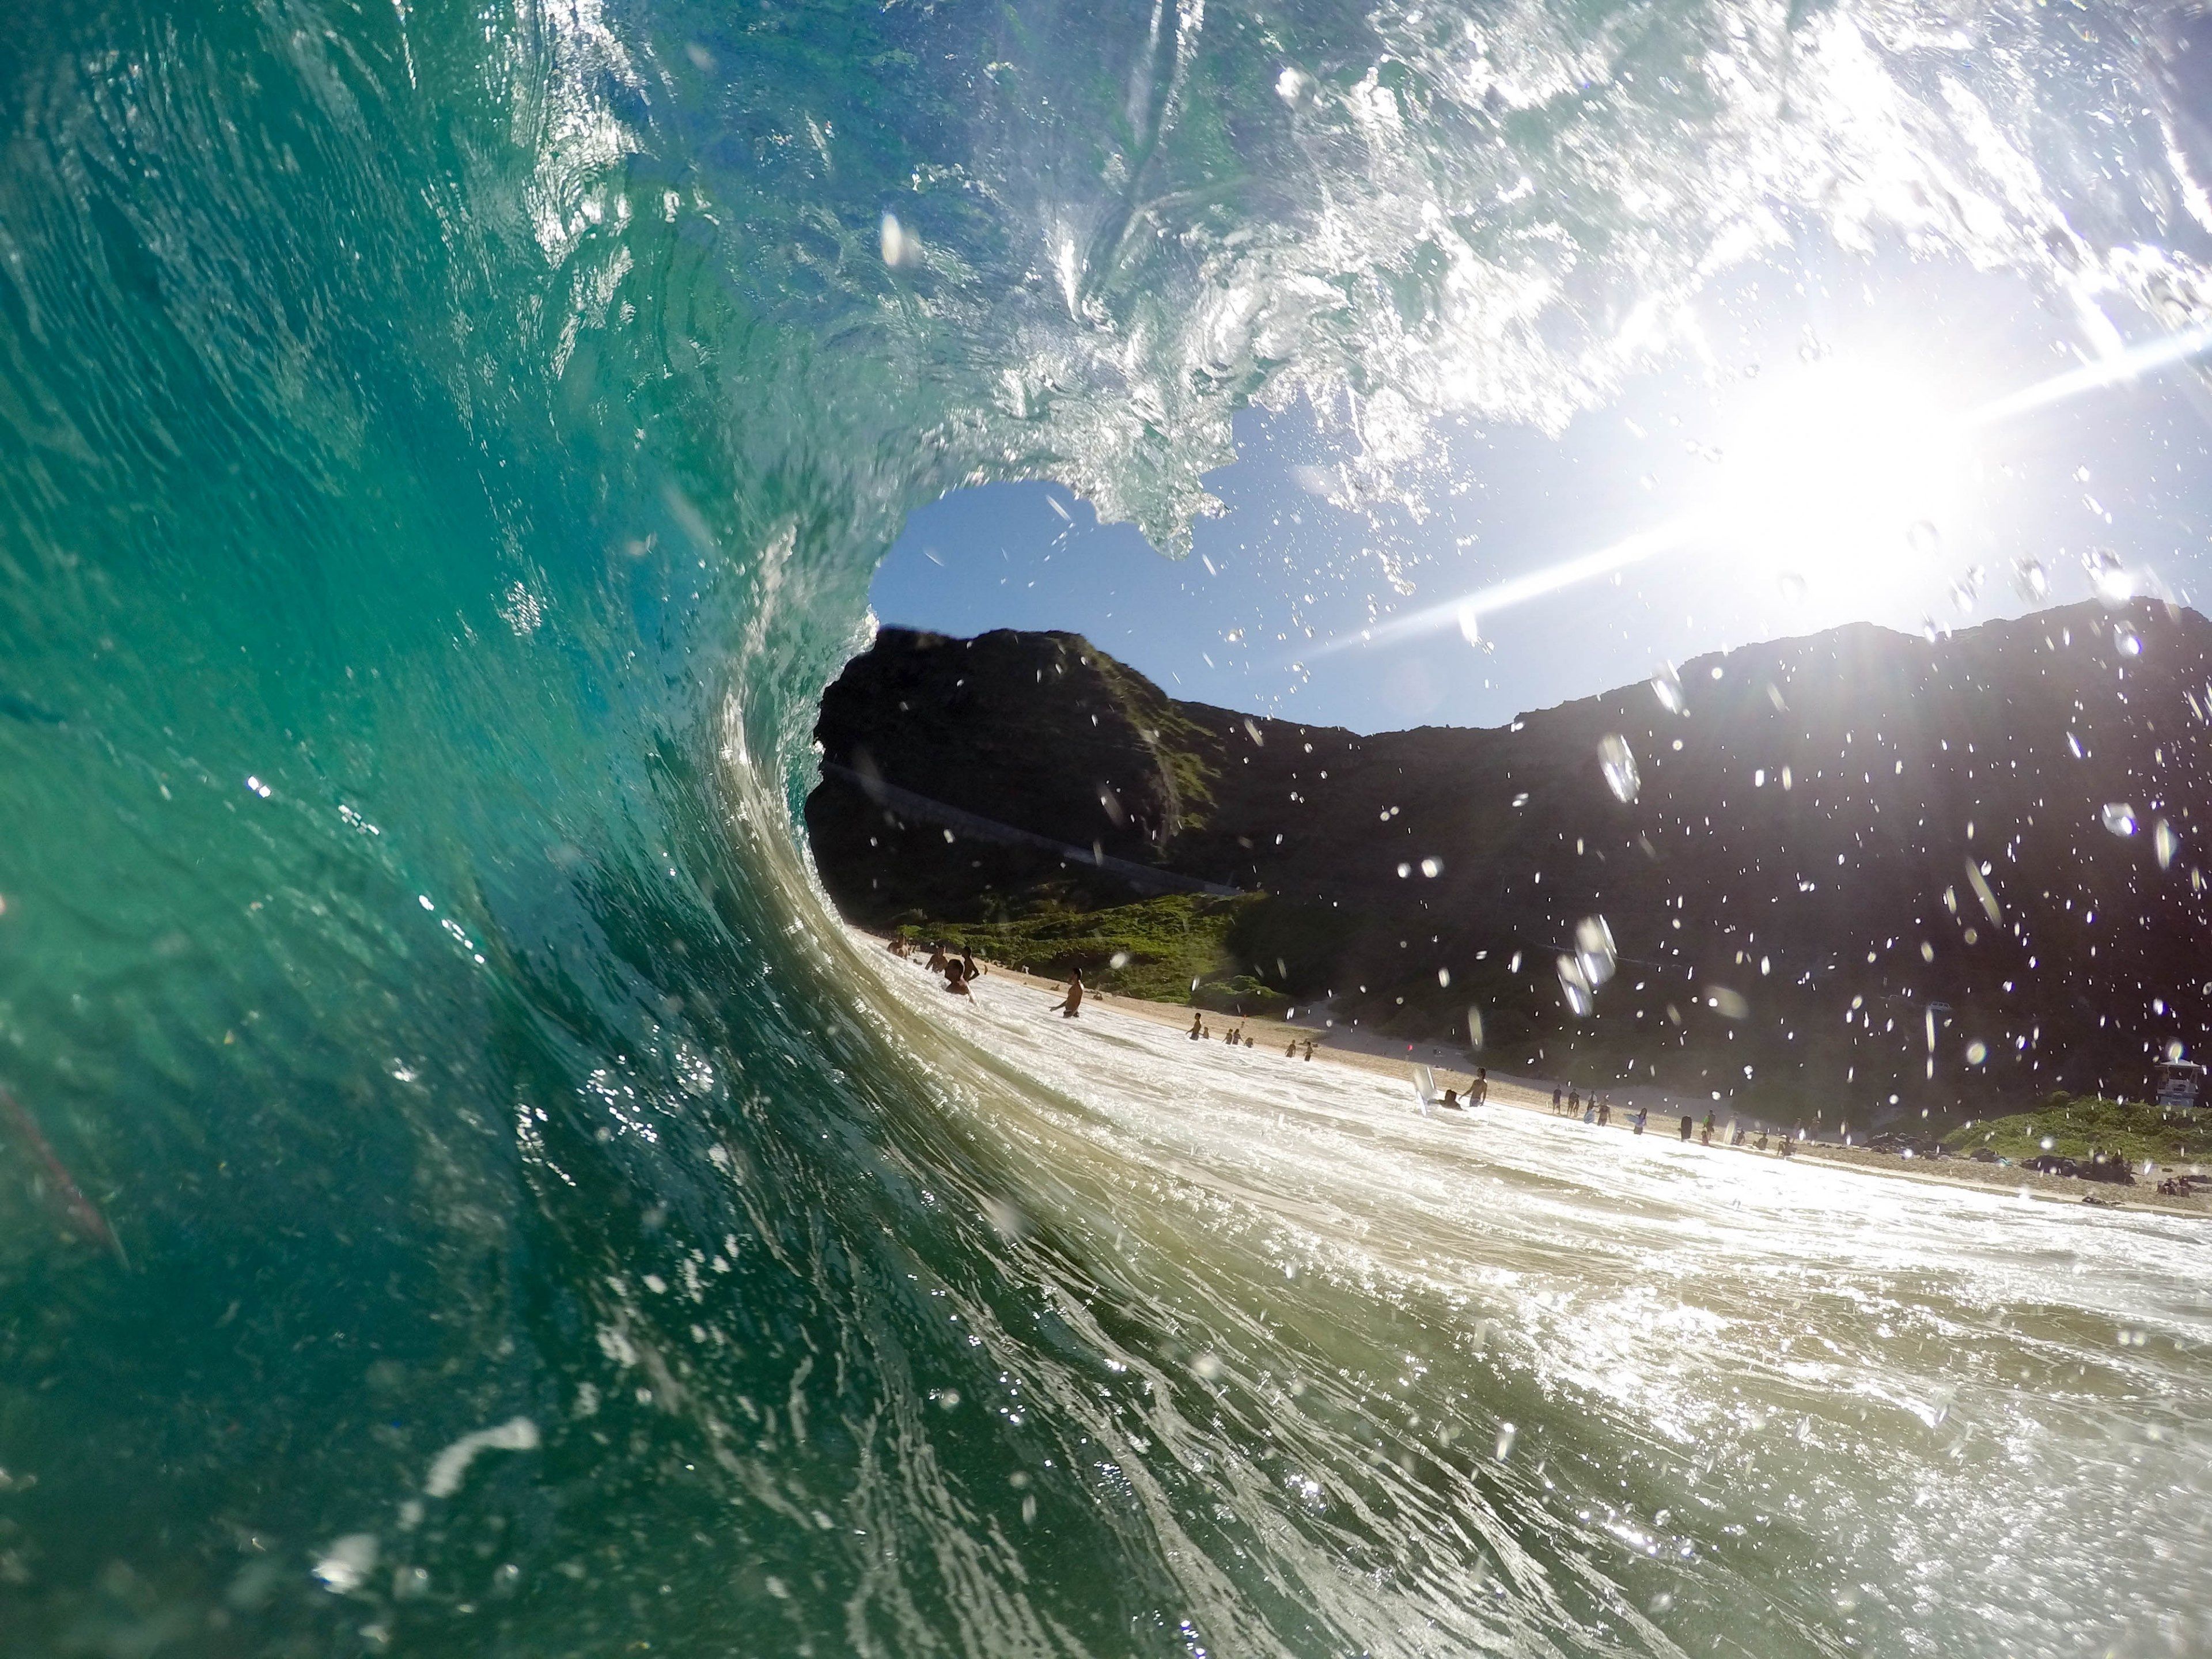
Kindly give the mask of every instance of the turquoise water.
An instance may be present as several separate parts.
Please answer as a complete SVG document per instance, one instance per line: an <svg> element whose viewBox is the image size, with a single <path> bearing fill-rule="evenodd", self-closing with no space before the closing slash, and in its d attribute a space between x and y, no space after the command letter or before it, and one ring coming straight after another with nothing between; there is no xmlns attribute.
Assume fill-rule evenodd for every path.
<svg viewBox="0 0 2212 1659"><path fill-rule="evenodd" d="M1662 1271L1618 1296L1698 1399L1654 1428L1602 1409L1603 1376L1483 1358L1532 1304L1343 1253L1399 1202L1391 1179L1286 1199L1121 1131L1074 1146L1068 1091L986 1039L945 1040L855 960L829 921L793 834L815 693L865 631L868 574L910 506L966 480L1053 476L1175 547L1241 405L1310 395L1356 428L1370 489L1419 495L1433 413L1553 423L1657 349L1704 274L1778 236L1905 239L2176 319L2197 302L2185 146L2138 104L2145 38L2099 17L1708 7L1273 9L35 3L0 54L0 1624L11 1654L1844 1652L2186 1651L2203 1638L2202 1248L2191 1235L1959 1284L1942 1229L1856 1270L1837 1222L1820 1297L1780 1312L1884 1374L1868 1298L1899 1297L1929 1340L1987 1345L1980 1436L1964 1438L1975 1526L1915 1533L1901 1494L1942 1467L1896 1419L1780 1459L1770 1478L1804 1483L1786 1547L1699 1543L1663 1569L1583 1510L1681 1509L1719 1404L1752 1384L1756 1346L1717 1350ZM1537 1182L1486 1196L1551 1251L1639 1261L1597 1215ZM1449 1401L1381 1424L1401 1376L1443 1374ZM2086 1401L2008 1439L2021 1385ZM1692 1193L1682 1226L1724 1236L1729 1200ZM1960 1564L1952 1600L1899 1565L1915 1553ZM1771 1264L1804 1221L1741 1218ZM1276 1237L1309 1237L1327 1272L1285 1276ZM2008 1522L2033 1513L2033 1559L2004 1565ZM1504 1420L1547 1461L1486 1457Z"/></svg>

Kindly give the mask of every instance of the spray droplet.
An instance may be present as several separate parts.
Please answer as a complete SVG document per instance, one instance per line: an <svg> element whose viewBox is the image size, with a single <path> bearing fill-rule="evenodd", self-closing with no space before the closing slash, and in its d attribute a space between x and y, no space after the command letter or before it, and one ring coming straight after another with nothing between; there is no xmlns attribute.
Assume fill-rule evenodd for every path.
<svg viewBox="0 0 2212 1659"><path fill-rule="evenodd" d="M1598 755L1607 783L1617 799L1624 803L1633 802L1641 785L1633 756L1624 737L1615 733L1603 737L1598 745Z"/></svg>
<svg viewBox="0 0 2212 1659"><path fill-rule="evenodd" d="M2105 549L2094 549L2083 556L2084 567L2099 597L2108 605L2121 605L2132 597L2135 590L2134 577L2124 568L2116 552Z"/></svg>
<svg viewBox="0 0 2212 1659"><path fill-rule="evenodd" d="M1802 600L1806 596L1808 586L1805 577L1794 571L1785 571L1779 574L1778 580L1778 590L1784 599L1793 604Z"/></svg>
<svg viewBox="0 0 2212 1659"><path fill-rule="evenodd" d="M1942 539L1940 531L1933 522L1923 519L1912 524L1906 532L1907 544L1915 553L1925 556L1931 555L1940 549Z"/></svg>
<svg viewBox="0 0 2212 1659"><path fill-rule="evenodd" d="M1607 981L1614 974L1618 951L1607 924L1602 915L1593 915L1578 921L1576 929L1576 962L1584 984L1593 990Z"/></svg>
<svg viewBox="0 0 2212 1659"><path fill-rule="evenodd" d="M2136 831L2136 819L2132 805L2125 803L2107 803L2102 807L2100 817L2103 827L2116 836L2130 836Z"/></svg>
<svg viewBox="0 0 2212 1659"><path fill-rule="evenodd" d="M1109 967L1117 969L1126 967L1131 959L1129 952L1123 951L1116 951L1109 958Z"/></svg>
<svg viewBox="0 0 2212 1659"><path fill-rule="evenodd" d="M1423 877L1433 879L1440 874L1443 866L1441 859L1431 856L1424 858L1420 862L1419 867Z"/></svg>
<svg viewBox="0 0 2212 1659"><path fill-rule="evenodd" d="M1575 957L1561 955L1555 960L1563 1002L1571 1014L1580 1017L1589 1015L1594 1006L1593 991Z"/></svg>
<svg viewBox="0 0 2212 1659"><path fill-rule="evenodd" d="M2142 644L2140 638L2132 629L2123 624L2114 629L2113 641L2117 650L2122 656L2133 657L2141 654Z"/></svg>
<svg viewBox="0 0 2212 1659"><path fill-rule="evenodd" d="M2166 819L2160 818L2155 822L2154 835L2154 847L2160 870L2170 868L2179 847L2179 837Z"/></svg>
<svg viewBox="0 0 2212 1659"><path fill-rule="evenodd" d="M2039 603L2048 596L2049 580L2046 571L2039 561L2032 557L2023 557L2014 562L2013 584L2014 590L2022 599L2032 604Z"/></svg>
<svg viewBox="0 0 2212 1659"><path fill-rule="evenodd" d="M1978 1066L1983 1064L1987 1058L1988 1051L1986 1044L1978 1039L1969 1042L1965 1051L1967 1062L1971 1065Z"/></svg>
<svg viewBox="0 0 2212 1659"><path fill-rule="evenodd" d="M1495 1455L1498 1461L1504 1462L1509 1457L1517 1437L1517 1428L1512 1422L1502 1422L1499 1425L1495 1443Z"/></svg>
<svg viewBox="0 0 2212 1659"><path fill-rule="evenodd" d="M1470 1004L1468 1012L1468 1027L1470 1047L1478 1049L1484 1046L1484 1029L1482 1017L1479 1008Z"/></svg>
<svg viewBox="0 0 2212 1659"><path fill-rule="evenodd" d="M1671 664L1665 664L1650 678L1650 684L1660 703L1671 713L1680 714L1686 708L1686 700L1678 674Z"/></svg>

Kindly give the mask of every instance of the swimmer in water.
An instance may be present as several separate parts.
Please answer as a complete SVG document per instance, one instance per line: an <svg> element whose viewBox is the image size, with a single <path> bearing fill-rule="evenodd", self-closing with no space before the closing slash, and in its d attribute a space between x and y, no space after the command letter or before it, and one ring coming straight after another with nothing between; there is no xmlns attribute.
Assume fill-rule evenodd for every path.
<svg viewBox="0 0 2212 1659"><path fill-rule="evenodd" d="M1202 1021L1200 1014L1194 1012L1192 1025L1188 1034L1190 1040L1196 1041L1200 1040L1203 1033Z"/></svg>

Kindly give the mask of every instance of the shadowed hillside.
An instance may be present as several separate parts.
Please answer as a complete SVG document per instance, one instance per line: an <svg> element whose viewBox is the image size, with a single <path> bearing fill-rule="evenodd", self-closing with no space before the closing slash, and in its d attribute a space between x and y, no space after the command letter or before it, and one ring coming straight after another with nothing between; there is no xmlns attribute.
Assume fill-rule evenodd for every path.
<svg viewBox="0 0 2212 1659"><path fill-rule="evenodd" d="M1139 902L1129 882L1080 852L1261 895L1222 906L1217 972L1406 1036L1468 1037L1472 1011L1491 1058L1599 1080L1637 1076L1782 1115L1960 1115L2068 1088L2138 1095L2168 1042L2197 1043L2212 1004L2208 905L2194 842L2206 802L2212 625L2191 611L2064 608L1926 641L1863 625L1696 659L1664 684L1640 683L1485 730L1434 728L1363 736L1178 702L1073 635L996 632L967 641L888 629L823 696L824 781L806 805L816 857L833 897L858 921L940 925L1065 916ZM932 819L921 797L1057 844L999 842Z"/></svg>

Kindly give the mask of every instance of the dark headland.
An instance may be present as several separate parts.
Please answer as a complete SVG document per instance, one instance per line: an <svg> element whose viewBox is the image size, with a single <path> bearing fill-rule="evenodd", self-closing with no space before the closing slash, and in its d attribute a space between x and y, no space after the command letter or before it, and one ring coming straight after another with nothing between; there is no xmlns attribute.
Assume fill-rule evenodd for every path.
<svg viewBox="0 0 2212 1659"><path fill-rule="evenodd" d="M2171 1042L2197 1050L2212 1010L2212 906L2197 842L2208 806L2212 624L2192 611L2141 604L2067 607L1926 640L1861 625L1694 659L1666 687L1643 681L1483 730L1436 727L1365 735L1178 701L1074 634L996 631L967 641L888 628L824 695L818 729L825 771L805 810L815 858L831 896L854 922L960 935L989 954L1155 997L1276 1012L1292 1007L1409 1039L1467 1042L1474 1014L1492 1064L1589 1081L1647 1081L1771 1116L1957 1119L2017 1109L2060 1090L2142 1097ZM1561 971L1601 916L1618 960L1583 1013ZM1609 782L1600 746L1624 738L1638 780L1627 800Z"/></svg>

